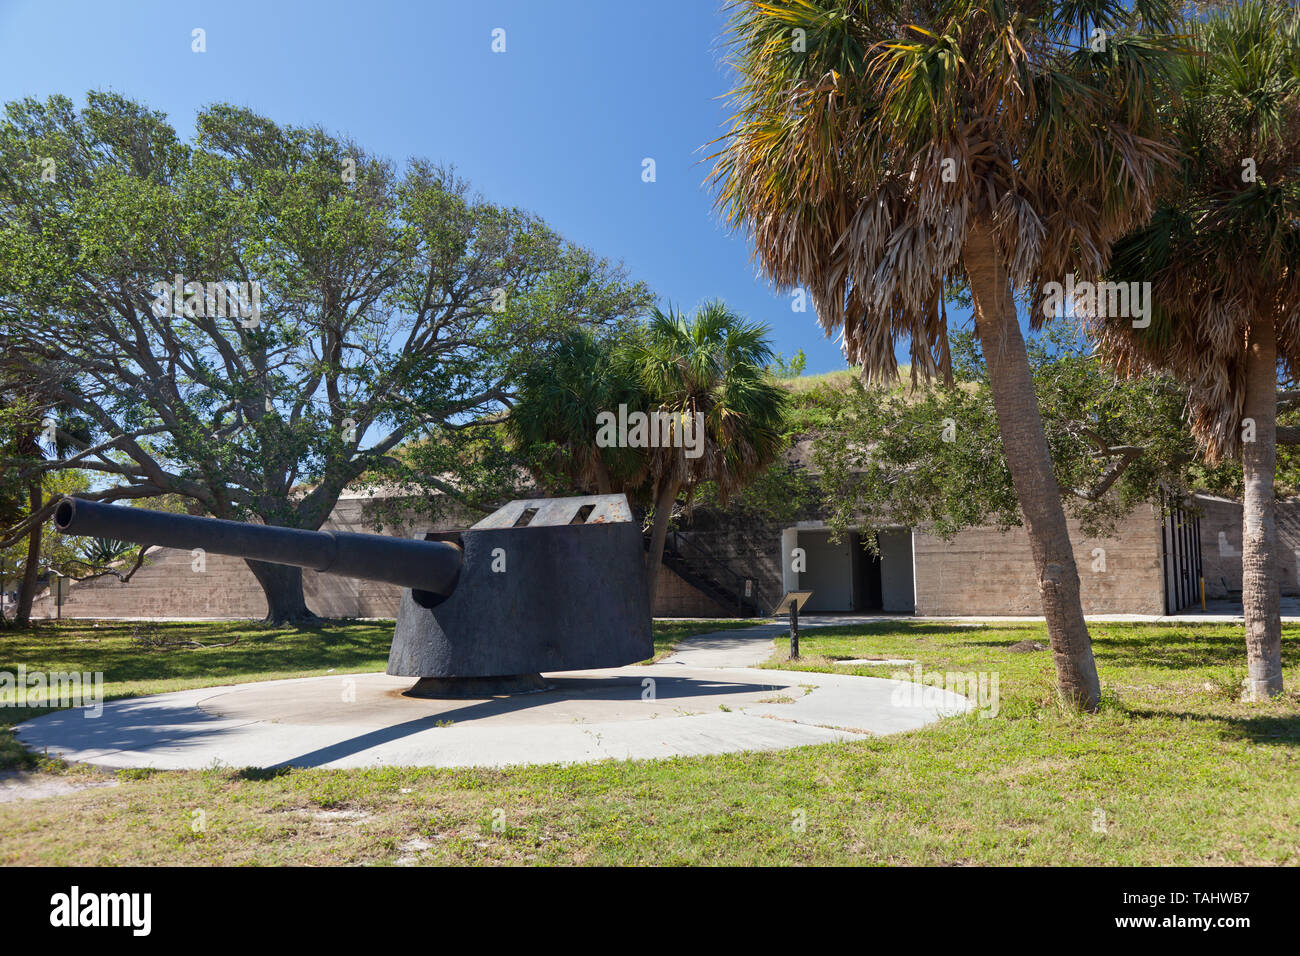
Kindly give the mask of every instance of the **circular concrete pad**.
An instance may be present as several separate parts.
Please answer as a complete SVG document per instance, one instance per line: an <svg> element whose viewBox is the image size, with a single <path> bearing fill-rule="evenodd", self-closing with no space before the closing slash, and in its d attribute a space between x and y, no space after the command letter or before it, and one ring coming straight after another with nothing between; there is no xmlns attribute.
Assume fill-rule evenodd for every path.
<svg viewBox="0 0 1300 956"><path fill-rule="evenodd" d="M388 765L458 767L581 762L781 749L913 729L972 707L964 697L946 692L926 694L922 707L907 683L860 676L754 669L725 663L766 658L774 632L770 626L692 638L679 653L659 664L547 675L549 691L473 700L423 699L404 696L414 680L378 674L331 676L200 689L108 703L97 718L82 710L61 711L26 722L14 730L20 741L31 749L107 767L199 768L305 766L348 768ZM714 666L692 666L702 658Z"/></svg>

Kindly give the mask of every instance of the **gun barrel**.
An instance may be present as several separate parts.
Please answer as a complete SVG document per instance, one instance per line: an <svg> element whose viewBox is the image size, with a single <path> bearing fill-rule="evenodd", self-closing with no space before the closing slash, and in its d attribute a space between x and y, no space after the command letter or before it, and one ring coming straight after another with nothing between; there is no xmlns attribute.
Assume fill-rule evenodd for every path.
<svg viewBox="0 0 1300 956"><path fill-rule="evenodd" d="M207 552L315 570L319 572L388 583L445 596L453 592L461 568L462 552L456 544L377 535L284 528L105 504L69 497L57 504L53 520L60 533L97 536L136 543L189 550L199 548Z"/></svg>

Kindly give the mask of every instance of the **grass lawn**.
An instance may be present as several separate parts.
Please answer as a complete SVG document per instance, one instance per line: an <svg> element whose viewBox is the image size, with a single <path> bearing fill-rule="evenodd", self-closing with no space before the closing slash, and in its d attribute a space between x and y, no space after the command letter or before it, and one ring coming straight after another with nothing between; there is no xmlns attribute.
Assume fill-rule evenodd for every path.
<svg viewBox="0 0 1300 956"><path fill-rule="evenodd" d="M768 665L891 676L895 667L844 667L833 660L854 657L914 657L927 671L996 672L1000 702L997 717L961 716L906 734L781 752L499 771L426 769L124 772L114 778L86 768L45 768L73 781L111 779L118 785L33 801L0 804L0 864L477 863L860 863L1299 864L1300 855L1300 627L1283 630L1288 697L1263 705L1243 705L1235 699L1245 666L1240 627L1097 624L1091 628L1107 700L1099 716L1066 714L1055 704L1050 653L1010 651L1021 640L1047 641L1042 625L970 627L922 622L884 623L801 632L802 661L792 665L780 640ZM104 670L110 697L206 685L334 672L383 670L390 631L386 625L329 623L312 632L270 631L248 625L165 625L160 634L214 643L241 637L232 648L145 650L131 644L128 625L46 627L25 635L0 634L0 669ZM11 707L0 714L0 765L34 767L3 729L33 714ZM680 624L656 625L660 644L718 624Z"/></svg>

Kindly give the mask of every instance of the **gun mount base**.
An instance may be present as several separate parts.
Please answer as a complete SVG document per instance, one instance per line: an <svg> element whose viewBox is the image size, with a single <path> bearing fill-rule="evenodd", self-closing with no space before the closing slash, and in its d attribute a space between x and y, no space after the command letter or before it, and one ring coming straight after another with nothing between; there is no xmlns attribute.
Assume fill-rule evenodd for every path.
<svg viewBox="0 0 1300 956"><path fill-rule="evenodd" d="M523 675L616 667L647 660L654 654L642 535L622 495L514 501L466 531L424 534L425 540L457 545L464 557L455 589L446 597L406 589L402 597L387 669L389 675L431 679L443 681L499 680L498 675Z"/></svg>
<svg viewBox="0 0 1300 956"><path fill-rule="evenodd" d="M534 693L553 689L554 685L548 682L539 674L521 674L490 677L478 677L448 678L428 677L422 678L409 689L403 692L402 696L426 699L476 699L518 694Z"/></svg>

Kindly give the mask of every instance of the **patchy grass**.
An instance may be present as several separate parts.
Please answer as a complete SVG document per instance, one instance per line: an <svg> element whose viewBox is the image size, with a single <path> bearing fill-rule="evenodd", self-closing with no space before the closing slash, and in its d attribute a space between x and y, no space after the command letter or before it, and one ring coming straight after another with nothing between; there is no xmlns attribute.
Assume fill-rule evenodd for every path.
<svg viewBox="0 0 1300 956"><path fill-rule="evenodd" d="M1160 865L1300 863L1300 694L1254 706L1235 699L1245 663L1240 627L1093 624L1096 655L1108 698L1100 714L1080 717L1055 703L1050 652L1013 653L1008 647L1025 638L1047 641L1042 625L969 627L921 622L883 623L801 632L802 660L790 663L779 640L771 665L887 676L906 668L837 665L837 657L916 658L925 670L997 673L999 716L951 718L917 732L782 752L492 771L427 769L135 771L119 774L120 786L0 806L2 864L328 864L451 863L624 864L917 863ZM330 625L332 639L249 629L249 643L226 649L140 652L124 647L79 645L59 628L22 638L0 637L0 670L26 656L28 667L91 669L95 652L127 668L136 693L205 683L189 659L228 660L226 654L251 653L268 678L340 669L381 670L388 637L383 625ZM1299 682L1300 629L1284 629L1287 684ZM217 634L207 626L176 625L202 640ZM360 666L371 641L373 666ZM286 655L266 657L279 641Z"/></svg>
<svg viewBox="0 0 1300 956"><path fill-rule="evenodd" d="M776 383L794 395L801 395L824 388L836 391L845 391L860 377L861 371L860 366L823 373L776 379ZM900 369L900 380L906 367Z"/></svg>

